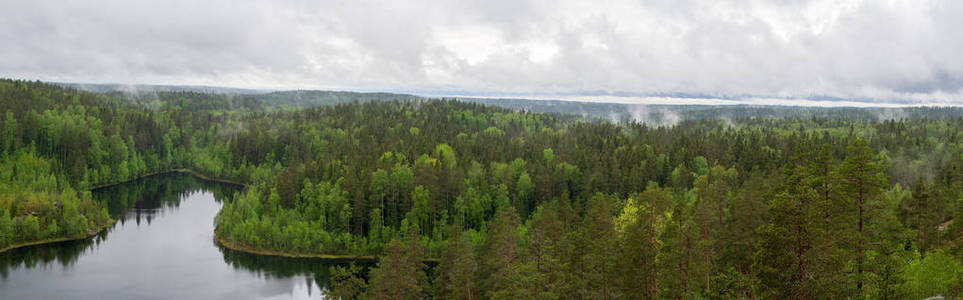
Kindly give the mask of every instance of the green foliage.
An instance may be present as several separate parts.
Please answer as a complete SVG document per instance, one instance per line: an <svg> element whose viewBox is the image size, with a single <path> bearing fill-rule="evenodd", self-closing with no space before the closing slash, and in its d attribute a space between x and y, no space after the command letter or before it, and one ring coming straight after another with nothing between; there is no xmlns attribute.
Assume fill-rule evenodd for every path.
<svg viewBox="0 0 963 300"><path fill-rule="evenodd" d="M20 235L23 240L32 240L44 238L41 235L39 220L38 218L32 215L28 215L22 219L20 226Z"/></svg>
<svg viewBox="0 0 963 300"><path fill-rule="evenodd" d="M591 201L584 217L571 238L574 248L577 248L575 262L580 279L577 284L580 297L587 299L600 299L617 298L620 294L616 288L616 274L618 241L612 221L612 217L609 200L604 197L596 196Z"/></svg>
<svg viewBox="0 0 963 300"><path fill-rule="evenodd" d="M903 276L907 279L900 287L906 299L922 299L937 296L944 296L951 298L963 294L963 264L957 259L940 250L929 252L923 259L918 258L910 260L903 266Z"/></svg>
<svg viewBox="0 0 963 300"><path fill-rule="evenodd" d="M475 277L478 267L471 242L469 236L462 233L462 229L453 225L451 234L448 241L448 245L441 256L441 260L435 271L434 290L434 296L445 299L467 299L478 298L478 290L477 281Z"/></svg>
<svg viewBox="0 0 963 300"><path fill-rule="evenodd" d="M0 247L5 247L13 242L15 237L14 226L13 221L7 211L3 211L0 215Z"/></svg>
<svg viewBox="0 0 963 300"><path fill-rule="evenodd" d="M17 142L20 140L17 137L18 123L12 112L8 111L5 115L3 126L0 130L0 151L0 155L5 155L11 153L18 148Z"/></svg>
<svg viewBox="0 0 963 300"><path fill-rule="evenodd" d="M668 298L693 298L699 290L699 272L702 267L698 258L699 253L694 249L697 242L697 228L692 216L691 206L679 203L673 206L673 208L665 213L665 226L658 239L662 242L662 251L658 252L656 259L657 270L658 296Z"/></svg>
<svg viewBox="0 0 963 300"><path fill-rule="evenodd" d="M346 266L333 266L328 269L330 274L329 281L332 287L325 292L325 296L334 299L360 299L364 294L367 287L367 282L363 279L362 268L353 263Z"/></svg>
<svg viewBox="0 0 963 300"><path fill-rule="evenodd" d="M653 190L645 195L649 203L637 203L634 199L630 198L617 219L615 228L618 234L619 263L616 264L617 283L625 295L635 295L646 298L654 298L656 293L656 266L655 261L659 247L659 243L656 239L656 218L654 206L661 191Z"/></svg>
<svg viewBox="0 0 963 300"><path fill-rule="evenodd" d="M517 250L519 237L516 230L519 224L517 215L513 207L499 208L496 213L485 244L482 249L480 257L482 263L479 270L480 284L479 294L492 298L519 297L522 293L517 276L518 255Z"/></svg>
<svg viewBox="0 0 963 300"><path fill-rule="evenodd" d="M206 176L250 185L225 205L215 220L219 236L236 245L301 254L384 255L368 283L358 267L335 268L333 297L545 298L908 298L959 294L959 255L963 238L963 155L963 110L952 108L909 108L905 120L876 121L872 109L686 107L679 114L692 117L674 126L655 127L633 122L613 124L563 115L530 113L458 101L404 98L380 102L372 95L313 92L285 92L243 96L182 92L143 94L94 94L33 82L0 80L0 246L56 237L80 237L109 222L106 206L92 201L85 190L175 168L189 169ZM420 259L441 258L429 290ZM727 113L735 127L709 119ZM606 104L582 104L595 114ZM786 118L758 117L761 112Z"/></svg>
<svg viewBox="0 0 963 300"><path fill-rule="evenodd" d="M412 233L403 241L397 238L392 239L385 248L385 255L381 257L376 267L369 272L370 279L365 296L371 299L420 299L424 297L423 292L427 283L427 278L424 272L424 266L422 262L422 252L418 235Z"/></svg>
<svg viewBox="0 0 963 300"><path fill-rule="evenodd" d="M855 216L855 220L849 224L856 230L845 230L854 240L844 245L852 248L855 264L856 295L860 296L863 292L867 274L865 274L866 264L866 253L871 243L884 239L878 235L879 231L867 230L869 218L884 213L879 210L880 195L887 179L882 167L872 149L861 139L857 138L853 144L847 147L846 158L836 171L840 180L840 190L842 199L849 202L852 208L849 212Z"/></svg>

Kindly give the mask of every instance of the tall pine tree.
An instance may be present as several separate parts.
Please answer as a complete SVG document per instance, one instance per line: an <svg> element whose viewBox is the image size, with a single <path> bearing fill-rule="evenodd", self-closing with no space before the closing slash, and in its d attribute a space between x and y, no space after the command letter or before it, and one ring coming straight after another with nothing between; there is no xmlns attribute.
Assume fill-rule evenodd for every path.
<svg viewBox="0 0 963 300"><path fill-rule="evenodd" d="M854 222L851 226L855 232L851 241L851 246L854 250L855 279L856 295L861 297L865 283L866 259L866 250L872 241L872 237L866 228L867 218L876 213L873 203L877 198L887 181L881 165L874 151L861 139L857 138L847 149L846 158L837 170L840 181L840 189L843 199L848 201L851 213Z"/></svg>

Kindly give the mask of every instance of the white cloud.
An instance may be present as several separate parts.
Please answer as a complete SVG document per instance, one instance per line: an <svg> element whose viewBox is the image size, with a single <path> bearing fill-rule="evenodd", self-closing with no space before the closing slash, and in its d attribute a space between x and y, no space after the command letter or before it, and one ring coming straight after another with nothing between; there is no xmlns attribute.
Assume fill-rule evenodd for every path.
<svg viewBox="0 0 963 300"><path fill-rule="evenodd" d="M862 1L858 0L766 1L738 0L566 1L201 1L42 1L11 0L0 5L0 76L58 81L224 85L250 87L372 89L487 92L552 95L604 90L635 95L666 93L793 98L821 96L944 103L963 102L963 29L963 2L931 0Z"/></svg>

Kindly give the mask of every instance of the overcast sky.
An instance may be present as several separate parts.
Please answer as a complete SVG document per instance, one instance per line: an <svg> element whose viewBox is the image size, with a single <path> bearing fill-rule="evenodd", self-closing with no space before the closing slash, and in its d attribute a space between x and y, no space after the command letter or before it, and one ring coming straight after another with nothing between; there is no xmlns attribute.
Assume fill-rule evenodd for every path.
<svg viewBox="0 0 963 300"><path fill-rule="evenodd" d="M745 95L798 98L829 97L868 99L876 101L909 100L930 103L963 103L963 1L893 0L852 1L750 0L560 1L491 0L485 1L180 1L86 0L82 1L0 0L0 77L88 83L137 83L210 85L259 88L311 88L537 95L596 95L601 92L633 95L681 93L727 96Z"/></svg>

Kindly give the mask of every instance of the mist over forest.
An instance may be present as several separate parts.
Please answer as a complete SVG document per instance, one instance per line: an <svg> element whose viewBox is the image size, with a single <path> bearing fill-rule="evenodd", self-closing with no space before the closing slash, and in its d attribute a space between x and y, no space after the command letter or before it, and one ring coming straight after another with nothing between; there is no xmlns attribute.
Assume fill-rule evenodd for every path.
<svg viewBox="0 0 963 300"><path fill-rule="evenodd" d="M258 255L324 258L358 262L330 266L321 284L327 296L347 298L565 298L565 294L589 298L683 298L720 296L734 298L912 298L958 294L963 287L960 239L963 232L955 220L963 216L963 141L963 109L952 107L806 107L738 105L648 105L512 99L435 99L402 94L302 90L245 92L216 88L111 86L96 88L3 79L0 83L0 107L4 107L0 151L0 247L14 247L53 240L86 238L112 225L117 205L94 201L87 191L161 173L176 172L244 187L227 199L214 220L214 238L220 247Z"/></svg>

